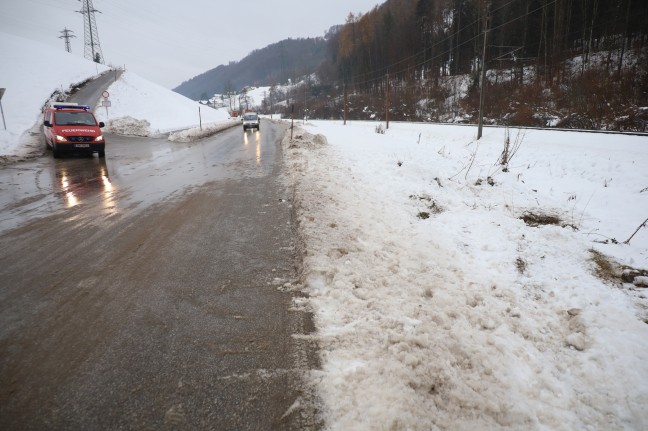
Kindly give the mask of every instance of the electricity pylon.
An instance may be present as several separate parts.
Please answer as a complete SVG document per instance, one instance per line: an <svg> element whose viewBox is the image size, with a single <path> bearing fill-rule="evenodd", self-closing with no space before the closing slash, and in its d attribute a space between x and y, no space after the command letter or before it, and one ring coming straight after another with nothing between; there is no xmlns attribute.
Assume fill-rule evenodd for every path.
<svg viewBox="0 0 648 431"><path fill-rule="evenodd" d="M73 31L66 28L63 28L65 29L59 32L63 34L58 38L65 39L65 43L66 51L70 53L71 52L70 39L71 38L75 38L76 36L72 34L74 32Z"/></svg>
<svg viewBox="0 0 648 431"><path fill-rule="evenodd" d="M104 64L103 54L100 46L97 27L95 17L95 12L100 12L93 7L92 0L78 0L83 2L82 11L76 11L84 15L84 57L92 61L99 63Z"/></svg>

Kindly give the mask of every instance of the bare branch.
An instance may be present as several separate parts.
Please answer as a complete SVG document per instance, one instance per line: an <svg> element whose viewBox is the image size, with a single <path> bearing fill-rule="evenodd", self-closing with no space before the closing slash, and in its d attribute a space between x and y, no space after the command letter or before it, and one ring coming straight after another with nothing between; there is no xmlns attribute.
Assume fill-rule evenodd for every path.
<svg viewBox="0 0 648 431"><path fill-rule="evenodd" d="M624 244L629 244L630 241L636 234L641 228L646 227L646 226L648 222L648 217L635 231L625 242L624 240Z"/></svg>

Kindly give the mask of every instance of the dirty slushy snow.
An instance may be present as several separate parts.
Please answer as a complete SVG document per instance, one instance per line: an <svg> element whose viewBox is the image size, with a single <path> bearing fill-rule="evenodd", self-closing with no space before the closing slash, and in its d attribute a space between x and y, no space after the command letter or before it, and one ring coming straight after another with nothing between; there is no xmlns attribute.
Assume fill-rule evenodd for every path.
<svg viewBox="0 0 648 431"><path fill-rule="evenodd" d="M530 429L648 429L648 330L645 294L629 284L602 281L596 275L596 252L618 263L648 269L648 232L645 228L627 245L621 244L646 217L648 176L642 167L648 159L647 138L550 131L527 131L506 173L496 163L503 149L504 129L489 128L480 142L474 141L475 128L393 123L385 135L374 133L375 123L311 122L291 142L285 142L287 160L295 182L300 233L305 249L303 286L316 317L323 368L314 378L321 391L327 425L331 430ZM521 218L530 214L560 220L554 224L527 225Z"/></svg>

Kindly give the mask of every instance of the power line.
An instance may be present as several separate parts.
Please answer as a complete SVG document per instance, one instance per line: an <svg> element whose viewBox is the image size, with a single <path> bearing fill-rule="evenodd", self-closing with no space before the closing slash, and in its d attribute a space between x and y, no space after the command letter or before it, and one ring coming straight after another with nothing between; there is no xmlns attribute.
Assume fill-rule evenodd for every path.
<svg viewBox="0 0 648 431"><path fill-rule="evenodd" d="M62 33L62 35L58 37L65 40L65 47L67 52L71 53L70 38L75 38L76 36L72 34L74 32L73 31L66 28L59 33Z"/></svg>
<svg viewBox="0 0 648 431"><path fill-rule="evenodd" d="M83 2L82 11L76 11L84 16L84 57L94 62L104 64L104 59L100 44L95 16L95 12L100 12L93 7L92 0L78 0Z"/></svg>

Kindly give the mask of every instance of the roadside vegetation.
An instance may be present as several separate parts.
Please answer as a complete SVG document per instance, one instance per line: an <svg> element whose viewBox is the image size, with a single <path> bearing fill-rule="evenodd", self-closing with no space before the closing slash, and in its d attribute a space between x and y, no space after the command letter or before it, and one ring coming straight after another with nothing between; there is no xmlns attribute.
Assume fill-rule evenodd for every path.
<svg viewBox="0 0 648 431"><path fill-rule="evenodd" d="M648 3L628 0L584 0L565 2L522 0L496 0L489 2L477 0L389 0L364 15L349 14L346 23L338 31L327 35L328 56L317 72L306 77L300 85L273 92L274 101L285 100L285 116L333 119L347 118L358 120L390 120L442 122L476 122L479 114L480 80L483 63L486 69L484 114L486 123L502 125L575 128L597 130L648 131L648 57Z"/></svg>

